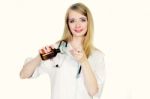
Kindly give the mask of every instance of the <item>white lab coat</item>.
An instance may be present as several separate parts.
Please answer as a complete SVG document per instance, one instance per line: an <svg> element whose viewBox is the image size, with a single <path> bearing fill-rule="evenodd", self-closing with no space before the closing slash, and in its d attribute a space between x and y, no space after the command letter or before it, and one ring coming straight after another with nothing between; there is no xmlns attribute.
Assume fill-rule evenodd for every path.
<svg viewBox="0 0 150 99"><path fill-rule="evenodd" d="M62 54L60 53L54 58L50 60L42 61L38 67L36 69L33 74L31 78L35 78L42 74L42 73L46 73L49 75L51 83L51 98L49 99L100 99L101 93L103 88L105 76L105 71L104 58L104 54L98 50L94 50L92 53L92 54L88 59L89 62L98 82L99 87L99 91L98 92L95 96L91 96L89 95L85 85L84 82L84 77L81 68L81 72L80 75L77 75L77 73L79 69L80 64L74 59L70 52L70 51L72 48L70 44L68 42L68 45L66 49L66 53ZM57 46L57 44L54 45ZM58 67L55 66L58 65Z"/></svg>

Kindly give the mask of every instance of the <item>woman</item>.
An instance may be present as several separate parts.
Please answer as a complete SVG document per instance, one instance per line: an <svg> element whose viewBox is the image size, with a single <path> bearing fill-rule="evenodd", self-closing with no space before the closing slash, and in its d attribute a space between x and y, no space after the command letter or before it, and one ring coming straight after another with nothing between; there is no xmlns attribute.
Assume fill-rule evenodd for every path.
<svg viewBox="0 0 150 99"><path fill-rule="evenodd" d="M104 70L105 72L104 63L104 57L103 53L94 47L92 43L93 31L93 23L92 16L89 10L86 6L81 3L77 3L70 6L67 11L65 19L65 24L63 36L61 40L56 43L52 46L47 46L44 48L40 49L39 53L40 53L38 56L32 59L25 63L20 73L20 77L24 79L25 78L33 78L37 77L41 74L44 73L48 73L49 76L51 80L51 99L99 99L102 91L102 89L104 82ZM62 41L66 41L67 43L66 49L65 49L64 53L58 53L54 58L46 60L42 60L40 54L48 53L52 51L52 49L57 48L59 44Z"/></svg>

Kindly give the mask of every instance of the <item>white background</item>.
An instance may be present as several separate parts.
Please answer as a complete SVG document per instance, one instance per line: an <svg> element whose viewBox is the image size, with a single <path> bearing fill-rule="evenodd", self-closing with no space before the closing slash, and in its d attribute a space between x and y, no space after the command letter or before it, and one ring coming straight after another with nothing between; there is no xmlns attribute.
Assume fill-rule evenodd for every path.
<svg viewBox="0 0 150 99"><path fill-rule="evenodd" d="M150 81L149 77L150 65L150 26L150 4L149 0L82 0L83 3L88 6L92 13L94 19L95 25L94 43L96 47L97 47L105 53L106 71L106 81L102 95L101 99L150 99ZM15 0L1 0L0 3L0 64L0 99L50 99L50 87L49 80L47 75L43 75L36 79L31 79L21 80L19 77L19 73L23 65L24 61L27 57L33 57L37 55L39 49L42 47L53 43L61 38L64 26L64 18L66 10L69 6L78 0Z"/></svg>

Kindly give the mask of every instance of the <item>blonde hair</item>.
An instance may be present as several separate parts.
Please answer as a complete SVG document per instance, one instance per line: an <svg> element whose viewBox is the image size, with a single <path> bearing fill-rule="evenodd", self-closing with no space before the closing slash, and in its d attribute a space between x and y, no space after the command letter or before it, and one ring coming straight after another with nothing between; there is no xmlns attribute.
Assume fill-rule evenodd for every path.
<svg viewBox="0 0 150 99"><path fill-rule="evenodd" d="M68 22L69 11L72 10L76 11L85 16L86 16L88 21L87 32L85 36L85 38L83 44L83 48L87 57L89 57L89 55L90 55L93 48L94 48L92 43L93 41L93 31L94 33L93 29L94 31L93 26L94 28L93 23L93 19L90 11L84 4L80 3L76 3L72 5L68 8L68 9L66 13L65 20L64 32L63 33L62 40L68 41L67 42L72 40L72 35L69 29Z"/></svg>

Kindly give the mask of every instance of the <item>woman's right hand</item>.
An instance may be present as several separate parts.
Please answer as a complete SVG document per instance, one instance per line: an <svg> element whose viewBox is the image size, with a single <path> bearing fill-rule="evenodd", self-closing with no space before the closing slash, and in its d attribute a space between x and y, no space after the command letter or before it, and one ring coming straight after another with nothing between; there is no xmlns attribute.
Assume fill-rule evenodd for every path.
<svg viewBox="0 0 150 99"><path fill-rule="evenodd" d="M53 48L54 50L54 46L52 45L48 46L46 46L40 49L39 52L41 54L45 54L53 52L52 51Z"/></svg>

